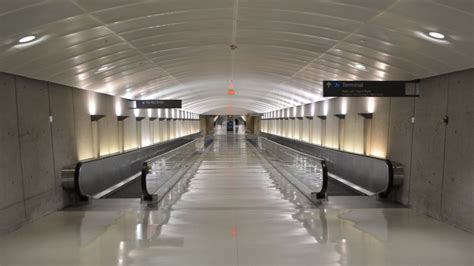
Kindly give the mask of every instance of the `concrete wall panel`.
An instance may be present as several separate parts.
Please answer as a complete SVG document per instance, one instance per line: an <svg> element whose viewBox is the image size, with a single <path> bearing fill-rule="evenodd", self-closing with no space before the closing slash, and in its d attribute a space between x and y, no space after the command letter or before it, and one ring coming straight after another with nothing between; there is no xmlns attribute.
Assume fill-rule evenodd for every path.
<svg viewBox="0 0 474 266"><path fill-rule="evenodd" d="M389 130L387 154L387 158L393 161L400 163L404 166L404 185L397 191L395 196L398 201L404 204L409 204L409 194L411 170L411 162L412 158L411 153L413 130L413 126L411 119L414 115L414 108L415 98L391 98L390 115Z"/></svg>
<svg viewBox="0 0 474 266"><path fill-rule="evenodd" d="M371 148L370 155L377 157L385 158L387 154L387 142L389 133L390 103L390 98L375 98L375 110L373 114L372 125L372 135ZM361 138L359 143L363 143L363 138ZM362 122L364 120L358 120Z"/></svg>
<svg viewBox="0 0 474 266"><path fill-rule="evenodd" d="M119 151L118 144L118 124L115 112L115 98L107 95L101 94L96 94L98 114L106 116L100 120L98 124L99 125L100 155L103 156L115 153Z"/></svg>
<svg viewBox="0 0 474 266"><path fill-rule="evenodd" d="M88 107L89 109L90 92L83 90L77 90L73 90L73 99L75 123L76 147L78 155L78 160L83 160L93 158L92 139L92 127L91 120Z"/></svg>
<svg viewBox="0 0 474 266"><path fill-rule="evenodd" d="M302 122L302 140L306 142L309 142L310 136L311 131L312 133L311 125L312 127L312 120L305 118L304 118Z"/></svg>
<svg viewBox="0 0 474 266"><path fill-rule="evenodd" d="M314 144L321 145L321 126L322 120L318 118L314 118L312 122L312 124L313 132L311 142Z"/></svg>
<svg viewBox="0 0 474 266"><path fill-rule="evenodd" d="M119 139L118 132L118 123L117 116L115 110L115 105L116 100L115 97L112 97L108 95L106 96L107 100L107 108L106 113L107 117L108 133L107 139L108 143L108 148L109 154L114 154L119 152L119 147L118 143Z"/></svg>
<svg viewBox="0 0 474 266"><path fill-rule="evenodd" d="M16 96L15 81L14 77L9 75L0 73L0 125L1 123L0 137L0 210L18 202L23 200L23 194L20 152L18 138L18 126L16 102ZM0 218L5 218L4 216L0 215Z"/></svg>
<svg viewBox="0 0 474 266"><path fill-rule="evenodd" d="M58 202L57 198L60 193L56 188L51 188L53 189L26 199L25 202L26 220L33 220L41 217L53 211L63 207L62 202Z"/></svg>
<svg viewBox="0 0 474 266"><path fill-rule="evenodd" d="M141 125L142 143L142 147L148 146L151 145L150 130L150 122L148 118L144 118L146 119L141 120Z"/></svg>
<svg viewBox="0 0 474 266"><path fill-rule="evenodd" d="M26 199L48 192L54 193L55 185L52 144L52 138L51 125L49 121L49 99L47 83L40 81L19 77L16 77L16 81L19 125L19 134L22 168L25 196Z"/></svg>
<svg viewBox="0 0 474 266"><path fill-rule="evenodd" d="M342 149L346 151L358 153L363 153L363 148L361 145L363 138L363 119L357 114L363 112L363 103L365 98L350 98L346 99L347 107L347 112L345 120L345 128L344 145Z"/></svg>
<svg viewBox="0 0 474 266"><path fill-rule="evenodd" d="M124 144L125 142L124 149L126 150L135 149L137 146L137 137L136 120L132 109L127 109L126 112L129 117L128 118L124 120Z"/></svg>
<svg viewBox="0 0 474 266"><path fill-rule="evenodd" d="M339 124L339 119L333 115L337 114L341 114L342 105L343 101L348 101L344 98L336 98L328 101L328 111L326 123L326 135L325 146L336 149L338 148Z"/></svg>
<svg viewBox="0 0 474 266"><path fill-rule="evenodd" d="M463 229L473 232L474 204L474 104L474 70L472 70L453 74L449 76L449 92L447 113L449 117L449 123L446 129L446 143L444 175L442 189L442 198L441 215L442 219Z"/></svg>
<svg viewBox="0 0 474 266"><path fill-rule="evenodd" d="M92 127L91 115L106 115L99 122L100 155L109 155L119 151L117 115L129 115L124 124L124 141L126 149L135 149L137 145L137 132L135 116L133 110L128 110L126 100L111 96L17 76L0 73L0 148L0 233L11 231L26 221L32 220L65 206L67 197L61 186L61 171L66 167L74 166L78 161L93 158ZM145 144L151 144L149 120L144 120L143 127ZM182 130L182 121L176 121L172 134L180 137ZM116 112L116 102L121 109L120 113Z"/></svg>
<svg viewBox="0 0 474 266"><path fill-rule="evenodd" d="M24 196L23 189L23 183L21 169L21 164L20 151L18 139L18 126L16 100L15 78L11 75L0 73L0 123L1 127L0 134L0 234L7 232L19 226L25 219L25 210L23 200Z"/></svg>
<svg viewBox="0 0 474 266"><path fill-rule="evenodd" d="M0 235L2 235L9 232L19 228L26 220L25 209L25 205L23 201L20 201L13 204L0 208Z"/></svg>
<svg viewBox="0 0 474 266"><path fill-rule="evenodd" d="M49 88L49 95L51 114L53 118L52 129L53 150L54 162L54 169L56 181L57 199L58 204L62 206L63 199L67 197L61 186L61 170L67 167L74 166L78 160L76 145L75 126L74 121L73 92L74 88L55 84L48 84Z"/></svg>
<svg viewBox="0 0 474 266"><path fill-rule="evenodd" d="M416 117L414 128L413 141L411 188L411 204L419 211L427 214L436 218L440 218L441 191L443 172L444 150L445 131L446 127L442 120L445 115L447 108L447 102L449 79L445 76L441 76L420 81L420 91L421 97L416 99L415 115Z"/></svg>

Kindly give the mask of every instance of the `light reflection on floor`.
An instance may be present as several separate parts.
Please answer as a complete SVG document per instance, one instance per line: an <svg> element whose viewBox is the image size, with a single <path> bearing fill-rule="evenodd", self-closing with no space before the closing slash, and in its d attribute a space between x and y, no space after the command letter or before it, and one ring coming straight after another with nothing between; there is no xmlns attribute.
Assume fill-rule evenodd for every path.
<svg viewBox="0 0 474 266"><path fill-rule="evenodd" d="M210 152L205 155L199 169L191 179L183 179L163 201L158 207L148 209L136 201L112 200L102 201L93 206L54 213L0 239L0 265L194 265L287 265L291 266L306 265L473 265L473 235L420 215L409 209L326 209L314 207L281 177L271 176L245 142L243 135L219 133Z"/></svg>

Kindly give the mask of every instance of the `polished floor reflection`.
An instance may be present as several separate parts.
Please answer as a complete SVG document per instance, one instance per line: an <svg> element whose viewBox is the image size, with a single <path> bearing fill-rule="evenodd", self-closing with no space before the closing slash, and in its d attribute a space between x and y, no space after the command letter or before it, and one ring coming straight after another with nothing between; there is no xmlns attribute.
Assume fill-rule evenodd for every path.
<svg viewBox="0 0 474 266"><path fill-rule="evenodd" d="M56 212L0 239L0 265L194 265L214 265L218 266L243 265L286 265L290 266L319 265L473 265L473 235L420 215L409 209L324 209L313 206L295 189L258 159L253 148L247 145L243 136L235 134L220 134L216 139L210 151L203 154L197 171L192 176L184 178L158 206L149 208L134 200L102 200L89 206Z"/></svg>

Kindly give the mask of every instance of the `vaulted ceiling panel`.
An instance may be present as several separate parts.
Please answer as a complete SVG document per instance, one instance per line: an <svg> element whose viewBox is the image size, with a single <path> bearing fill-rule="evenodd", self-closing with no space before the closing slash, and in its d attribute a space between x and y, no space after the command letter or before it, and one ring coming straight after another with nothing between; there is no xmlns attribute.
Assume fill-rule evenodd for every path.
<svg viewBox="0 0 474 266"><path fill-rule="evenodd" d="M474 2L467 0L433 0L429 1L391 0L366 1L360 0L181 0L18 0L12 1L0 0L0 71L8 72L134 99L145 98L182 98L184 108L190 111L204 113L214 110L248 109L257 112L265 112L321 99L321 84L324 79L410 80L474 67ZM227 95L227 89L232 80L237 94L232 96ZM26 43L18 43L24 36L35 36L36 40ZM429 36L430 31L444 34L444 39L435 39Z"/></svg>

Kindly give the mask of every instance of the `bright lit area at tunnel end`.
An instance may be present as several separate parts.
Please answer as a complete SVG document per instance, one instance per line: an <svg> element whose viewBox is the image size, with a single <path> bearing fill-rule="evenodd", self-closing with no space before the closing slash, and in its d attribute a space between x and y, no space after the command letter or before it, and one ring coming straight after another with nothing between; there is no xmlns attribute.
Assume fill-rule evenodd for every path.
<svg viewBox="0 0 474 266"><path fill-rule="evenodd" d="M0 266L334 266L474 266L474 0L0 0Z"/></svg>

